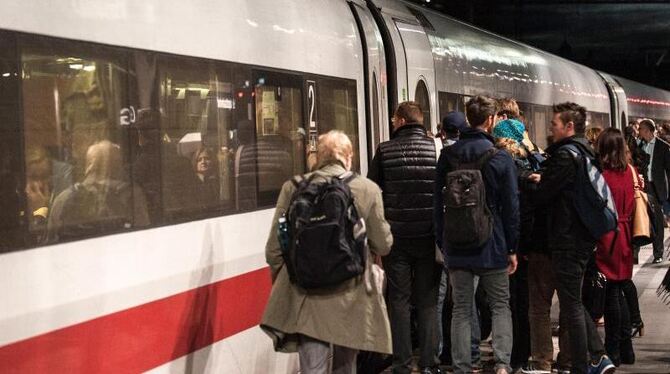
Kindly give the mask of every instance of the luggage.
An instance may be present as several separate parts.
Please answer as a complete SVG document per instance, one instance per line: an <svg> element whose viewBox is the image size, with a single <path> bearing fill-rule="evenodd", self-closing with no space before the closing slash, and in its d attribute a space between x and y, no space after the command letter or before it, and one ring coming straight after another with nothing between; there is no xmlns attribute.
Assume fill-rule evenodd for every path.
<svg viewBox="0 0 670 374"><path fill-rule="evenodd" d="M367 256L367 240L364 221L359 216L354 203L354 199L348 184L356 175L348 171L341 176L329 178L325 181L314 182L316 172L306 179L302 177L291 179L296 187L283 222L279 225L279 241L282 245L282 253L291 281L301 287L307 289L315 289L332 287L364 273Z"/></svg>
<svg viewBox="0 0 670 374"><path fill-rule="evenodd" d="M575 182L575 196L573 202L575 208L580 219L595 240L599 240L606 233L617 230L618 224L618 217L617 212L611 192L599 168L596 164L594 159L581 150L574 144L568 144L563 146L572 154L576 162L577 166Z"/></svg>
<svg viewBox="0 0 670 374"><path fill-rule="evenodd" d="M468 163L463 163L447 148L447 159L452 170L447 174L445 186L442 192L444 200L444 214L443 243L448 252L453 255L470 255L477 254L483 246L492 237L493 229L493 216L487 204L485 185L482 171L492 157L497 153L497 149L493 148L485 152L475 161Z"/></svg>

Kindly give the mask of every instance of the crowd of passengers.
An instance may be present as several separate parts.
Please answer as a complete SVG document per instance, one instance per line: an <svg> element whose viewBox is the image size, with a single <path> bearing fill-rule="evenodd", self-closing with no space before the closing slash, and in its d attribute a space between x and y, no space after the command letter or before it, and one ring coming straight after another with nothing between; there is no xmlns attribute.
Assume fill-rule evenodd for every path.
<svg viewBox="0 0 670 374"><path fill-rule="evenodd" d="M350 185L358 213L366 222L370 252L368 261L384 268L387 289L372 293L365 282L353 279L334 289L317 292L304 289L290 281L277 237L278 218L285 214L297 186L287 181L282 189L265 250L272 274L273 288L261 324L279 352L298 352L301 373L378 373L390 364L393 373L440 373L447 369L457 373L474 373L491 370L496 373L613 373L619 365L630 365L636 362L632 338L644 332L632 271L640 248L633 245L631 226L637 192L646 191L653 210L649 217L660 227L653 242L655 264L663 261L663 204L667 207L670 172L670 148L650 119L633 122L623 132L614 128L587 128L587 108L571 102L554 105L551 123L551 143L544 151L531 142L516 100L476 96L467 101L465 113L450 112L443 120L436 138L424 128L422 110L416 102L402 102L393 115L391 140L379 144L366 177L357 176ZM492 236L468 254L454 249L447 231L460 222L450 222L444 188L451 172L465 164L480 170L485 185L485 203L492 215ZM580 163L588 160L598 167L609 188L618 218L617 229L595 239L579 216L573 202L579 184L591 182L578 176ZM354 152L350 140L342 132L332 131L319 138L314 174L325 179L350 171ZM557 293L560 307L559 326L552 326L551 313L553 294ZM482 358L481 341L490 340L493 358ZM558 327L559 352L556 358L551 335ZM596 328L604 322L605 338L603 342Z"/></svg>

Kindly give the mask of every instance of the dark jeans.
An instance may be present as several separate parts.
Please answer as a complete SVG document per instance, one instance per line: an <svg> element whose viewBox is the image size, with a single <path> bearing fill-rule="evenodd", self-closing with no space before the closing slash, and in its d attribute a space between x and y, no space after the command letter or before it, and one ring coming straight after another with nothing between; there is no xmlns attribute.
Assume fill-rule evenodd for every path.
<svg viewBox="0 0 670 374"><path fill-rule="evenodd" d="M664 241L664 217L662 209L662 202L658 198L656 194L652 184L651 183L647 186L647 190L649 201L652 206L654 215L649 218L654 220L654 226L656 230L653 245L653 255L655 259L663 257L664 247L663 249Z"/></svg>
<svg viewBox="0 0 670 374"><path fill-rule="evenodd" d="M512 312L513 332L513 344L510 363L513 368L518 368L527 362L530 355L530 336L529 313L528 263L522 256L518 256L518 266L516 271L510 278L510 307Z"/></svg>
<svg viewBox="0 0 670 374"><path fill-rule="evenodd" d="M587 352L591 352L591 357L596 360L606 353L602 342L598 334L594 323L585 309L582 302L582 283L587 263L591 255L592 249L578 249L567 251L553 251L552 256L552 265L557 284L560 312L570 322L568 326L570 342L572 363L571 374L586 374L588 363Z"/></svg>
<svg viewBox="0 0 670 374"><path fill-rule="evenodd" d="M626 300L630 317L630 324L638 324L642 322L640 310L637 290L635 285L633 281L630 279L621 282L621 288Z"/></svg>
<svg viewBox="0 0 670 374"><path fill-rule="evenodd" d="M605 345L607 353L614 363L619 365L621 361L621 352L627 350L632 350L630 316L629 318L628 306L622 289L624 281L608 281L606 288L606 292L605 311L604 315L605 321Z"/></svg>
<svg viewBox="0 0 670 374"><path fill-rule="evenodd" d="M417 248L413 250L394 247L389 255L384 258L384 267L386 271L388 282L388 303L393 345L393 373L410 373L412 356L411 323L410 308L412 304L416 307L417 330L420 352L419 367L432 367L440 363L436 357L437 343L437 296L441 271L441 266L435 262L433 246L429 251L425 248Z"/></svg>

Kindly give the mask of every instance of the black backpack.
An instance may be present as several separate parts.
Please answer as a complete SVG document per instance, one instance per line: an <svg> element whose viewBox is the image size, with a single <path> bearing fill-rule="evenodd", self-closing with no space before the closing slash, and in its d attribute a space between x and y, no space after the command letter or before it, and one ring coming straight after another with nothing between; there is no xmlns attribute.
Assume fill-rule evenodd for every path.
<svg viewBox="0 0 670 374"><path fill-rule="evenodd" d="M497 153L497 149L491 148L474 161L469 163L461 163L458 157L449 150L447 159L452 169L446 176L446 182L443 190L444 208L443 242L445 246L452 255L473 255L478 253L486 242L491 238L493 231L493 216L487 204L486 191L482 171L492 157Z"/></svg>
<svg viewBox="0 0 670 374"><path fill-rule="evenodd" d="M326 288L338 285L347 280L364 273L367 254L367 239L364 222L359 216L354 204L354 199L348 184L357 175L348 172L338 177L332 177L323 182L313 182L316 173L305 179L301 177L291 179L297 189L293 195L285 217L287 221L287 236L286 245L282 247L282 253L291 281L303 288L308 289Z"/></svg>

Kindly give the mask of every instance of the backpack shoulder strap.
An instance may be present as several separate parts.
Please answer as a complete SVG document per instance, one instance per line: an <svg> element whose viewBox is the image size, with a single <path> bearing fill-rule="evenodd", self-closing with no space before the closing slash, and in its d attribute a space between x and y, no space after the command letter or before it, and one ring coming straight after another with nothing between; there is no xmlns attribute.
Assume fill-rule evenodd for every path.
<svg viewBox="0 0 670 374"><path fill-rule="evenodd" d="M337 178L341 180L343 183L348 184L355 178L357 177L357 174L356 173L351 171L348 171L338 176Z"/></svg>
<svg viewBox="0 0 670 374"><path fill-rule="evenodd" d="M474 162L473 163L475 167L474 166L475 169L482 170L488 163L497 153L498 149L494 147L492 147L492 148L486 151Z"/></svg>
<svg viewBox="0 0 670 374"><path fill-rule="evenodd" d="M488 163L491 159L498 152L498 148L492 147L482 153L479 157L472 161L468 163L464 163L460 165L461 169L465 169L482 170Z"/></svg>
<svg viewBox="0 0 670 374"><path fill-rule="evenodd" d="M300 188L301 185L308 184L313 180L316 175L316 173L312 173L309 177L306 178L302 175L297 175L292 178L291 179L292 184L294 185L296 189Z"/></svg>

